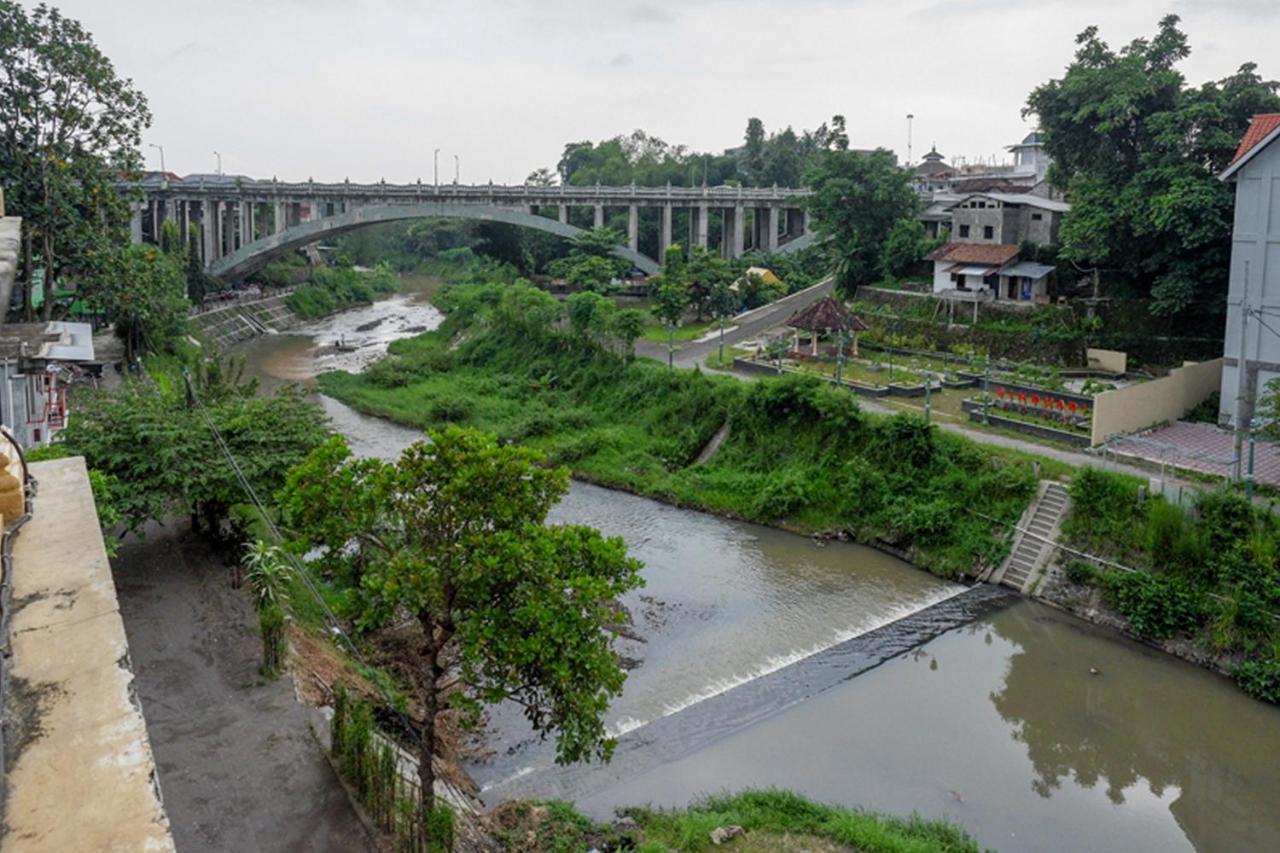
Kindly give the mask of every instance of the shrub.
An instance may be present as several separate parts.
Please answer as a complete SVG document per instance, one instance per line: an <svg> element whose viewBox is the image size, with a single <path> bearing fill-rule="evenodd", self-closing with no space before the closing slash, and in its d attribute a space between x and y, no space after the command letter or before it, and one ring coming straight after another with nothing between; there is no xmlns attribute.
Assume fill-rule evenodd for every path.
<svg viewBox="0 0 1280 853"><path fill-rule="evenodd" d="M1148 549L1153 568L1159 571L1169 571L1186 576L1205 571L1208 561L1204 536L1193 520L1179 507L1162 500L1149 501L1146 532Z"/></svg>
<svg viewBox="0 0 1280 853"><path fill-rule="evenodd" d="M1275 704L1280 704L1280 657L1273 657L1265 659L1256 659L1243 662L1236 667L1233 673L1235 679L1242 689L1252 697Z"/></svg>
<svg viewBox="0 0 1280 853"><path fill-rule="evenodd" d="M771 520L781 518L792 514L807 504L811 497L813 477L806 472L796 471L788 471L770 477L756 495L752 510L754 516L762 520Z"/></svg>
<svg viewBox="0 0 1280 853"><path fill-rule="evenodd" d="M427 409L427 418L431 421L437 423L457 423L465 420L470 416L472 408L471 400L463 396L441 395L430 402Z"/></svg>
<svg viewBox="0 0 1280 853"><path fill-rule="evenodd" d="M1084 560L1075 559L1068 562L1064 568L1064 573L1068 581L1077 584L1085 584L1093 582L1097 576L1097 571L1094 565Z"/></svg>
<svg viewBox="0 0 1280 853"><path fill-rule="evenodd" d="M1206 613L1204 598L1185 581L1178 578L1149 575L1137 572L1114 571L1104 575L1108 597L1139 636L1154 640L1166 639L1175 635L1193 631L1203 623Z"/></svg>

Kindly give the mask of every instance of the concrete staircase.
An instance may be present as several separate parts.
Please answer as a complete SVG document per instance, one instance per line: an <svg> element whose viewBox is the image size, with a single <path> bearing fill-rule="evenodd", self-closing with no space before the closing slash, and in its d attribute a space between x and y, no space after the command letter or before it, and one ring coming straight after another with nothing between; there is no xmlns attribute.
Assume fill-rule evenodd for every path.
<svg viewBox="0 0 1280 853"><path fill-rule="evenodd" d="M1012 548L1007 559L991 577L990 582L1004 585L1026 594L1034 593L1043 580L1052 560L1062 521L1070 506L1070 498L1063 484L1047 480L1041 482L1037 497L1028 508L1018 523Z"/></svg>

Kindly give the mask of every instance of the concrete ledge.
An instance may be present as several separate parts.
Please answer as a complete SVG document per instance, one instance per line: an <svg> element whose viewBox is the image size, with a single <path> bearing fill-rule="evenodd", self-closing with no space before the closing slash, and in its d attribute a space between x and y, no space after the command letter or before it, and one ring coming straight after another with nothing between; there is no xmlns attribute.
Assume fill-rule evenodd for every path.
<svg viewBox="0 0 1280 853"><path fill-rule="evenodd" d="M135 692L127 642L83 458L34 463L30 469L39 486L31 520L22 528L13 545L12 613L8 638L11 654L5 709L5 741L8 754L2 842L6 851L170 851L174 848L156 777L156 770L144 719Z"/></svg>

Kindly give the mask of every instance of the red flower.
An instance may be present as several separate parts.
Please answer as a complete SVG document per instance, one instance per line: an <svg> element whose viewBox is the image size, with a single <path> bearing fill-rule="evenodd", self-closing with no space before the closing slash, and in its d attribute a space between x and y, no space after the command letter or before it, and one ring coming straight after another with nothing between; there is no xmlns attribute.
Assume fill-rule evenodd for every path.
<svg viewBox="0 0 1280 853"><path fill-rule="evenodd" d="M1065 408L1064 401L1059 399L1055 401L1055 405L1058 410L1061 410Z"/></svg>
<svg viewBox="0 0 1280 853"><path fill-rule="evenodd" d="M998 387L996 392L997 396L1002 399L1006 396L1006 389L1002 387Z"/></svg>
<svg viewBox="0 0 1280 853"><path fill-rule="evenodd" d="M1067 408L1070 413L1074 414L1079 410L1079 405L1074 401L1068 401Z"/></svg>
<svg viewBox="0 0 1280 853"><path fill-rule="evenodd" d="M1040 405L1040 398L1038 394L1034 394L1030 397L1032 405Z"/></svg>

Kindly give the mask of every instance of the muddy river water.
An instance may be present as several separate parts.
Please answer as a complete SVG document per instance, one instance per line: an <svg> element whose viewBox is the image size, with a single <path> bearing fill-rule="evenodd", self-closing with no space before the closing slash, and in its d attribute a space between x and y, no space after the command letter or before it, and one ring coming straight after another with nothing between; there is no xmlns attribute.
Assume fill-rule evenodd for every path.
<svg viewBox="0 0 1280 853"><path fill-rule="evenodd" d="M942 581L875 550L839 543L821 545L803 537L698 513L576 482L552 520L589 524L624 539L644 565L645 588L626 598L638 639L621 640L621 650L634 667L607 721L620 740L611 765L555 768L551 746L531 736L517 712L500 706L491 714L490 758L469 768L488 800L529 795L573 799L588 813L605 818L620 804L679 805L700 793L754 786L786 786L823 801L958 820L986 845L1002 850L1280 850L1280 709L1249 699L1226 680L1043 606L985 588L969 589ZM318 371L360 368L385 350L386 342L440 321L434 308L414 296L400 296L287 333L241 344L251 372L269 384L310 380ZM321 404L358 453L390 458L418 434L321 397ZM338 337L363 344L352 353L332 350Z"/></svg>

